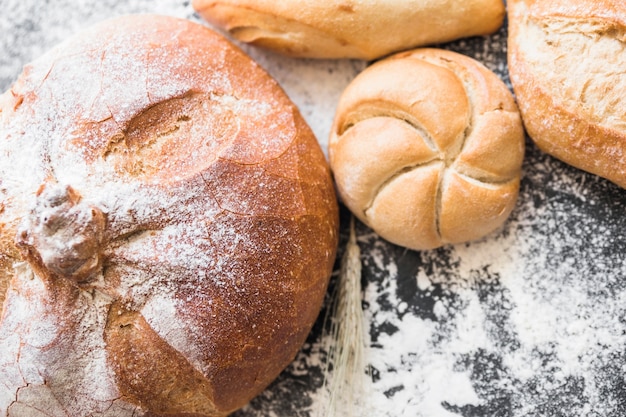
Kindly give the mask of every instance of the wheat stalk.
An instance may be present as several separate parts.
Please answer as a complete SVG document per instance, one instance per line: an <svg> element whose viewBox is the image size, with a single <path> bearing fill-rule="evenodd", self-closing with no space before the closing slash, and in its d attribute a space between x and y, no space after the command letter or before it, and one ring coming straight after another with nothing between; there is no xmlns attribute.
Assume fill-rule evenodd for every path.
<svg viewBox="0 0 626 417"><path fill-rule="evenodd" d="M364 377L366 373L364 365L364 355L365 345L363 327L363 312L361 302L361 270L360 249L357 243L354 216L350 222L350 234L341 263L340 272L326 320L330 319L330 327L324 326L329 329L326 338L329 344L326 366L324 371L325 383L330 395L328 406L326 410L326 417L347 417L356 415L358 404L363 401ZM330 364L334 368L330 372Z"/></svg>

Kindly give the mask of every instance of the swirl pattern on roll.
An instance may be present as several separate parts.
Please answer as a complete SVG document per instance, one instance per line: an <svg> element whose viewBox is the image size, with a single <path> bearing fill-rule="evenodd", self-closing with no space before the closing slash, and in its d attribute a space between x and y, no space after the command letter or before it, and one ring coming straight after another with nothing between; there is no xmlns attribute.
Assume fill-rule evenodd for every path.
<svg viewBox="0 0 626 417"><path fill-rule="evenodd" d="M418 250L435 248L448 243L459 243L478 239L500 227L513 210L518 195L524 149L524 133L518 109L510 92L502 81L492 72L475 60L454 52L436 49L417 49L395 55L376 63L357 76L344 92L339 103L329 142L329 156L340 196L343 202L356 216L384 238L399 245Z"/></svg>

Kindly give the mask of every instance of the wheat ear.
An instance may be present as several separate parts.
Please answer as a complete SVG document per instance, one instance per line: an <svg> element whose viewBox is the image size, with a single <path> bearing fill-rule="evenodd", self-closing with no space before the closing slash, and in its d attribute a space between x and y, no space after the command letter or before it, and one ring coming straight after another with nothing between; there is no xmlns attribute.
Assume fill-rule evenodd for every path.
<svg viewBox="0 0 626 417"><path fill-rule="evenodd" d="M329 344L327 364L325 372L325 381L330 397L325 417L345 417L358 415L357 410L358 404L363 401L364 378L366 374L364 364L364 353L365 349L361 287L361 268L360 249L357 242L354 217L351 217L349 238L341 262L340 272L330 306L329 315L330 323L327 338Z"/></svg>

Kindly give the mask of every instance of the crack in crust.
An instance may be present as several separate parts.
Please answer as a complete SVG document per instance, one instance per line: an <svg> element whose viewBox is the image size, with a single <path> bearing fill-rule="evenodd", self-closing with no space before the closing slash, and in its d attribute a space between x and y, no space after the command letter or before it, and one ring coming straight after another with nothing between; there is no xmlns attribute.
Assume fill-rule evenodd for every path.
<svg viewBox="0 0 626 417"><path fill-rule="evenodd" d="M395 118L405 123L417 133L429 148L435 152L442 152L429 132L417 118L411 114L411 110L403 107L391 101L374 101L363 103L356 109L345 117L345 121L336 132L339 139L357 124L365 120L378 117L384 117Z"/></svg>

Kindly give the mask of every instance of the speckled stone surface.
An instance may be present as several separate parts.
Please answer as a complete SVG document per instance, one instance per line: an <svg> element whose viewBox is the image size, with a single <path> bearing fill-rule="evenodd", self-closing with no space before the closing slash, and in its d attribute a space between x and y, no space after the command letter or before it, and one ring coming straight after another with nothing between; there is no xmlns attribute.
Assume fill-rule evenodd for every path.
<svg viewBox="0 0 626 417"><path fill-rule="evenodd" d="M363 269L363 305L368 332L365 356L372 373L364 377L366 394L359 399L360 415L446 417L598 416L626 416L626 214L626 191L602 179L583 173L541 153L528 139L520 197L514 213L504 227L479 241L420 253L386 243L361 223L356 225ZM25 64L86 25L124 13L151 12L178 16L201 22L187 1L109 0L75 2L67 0L0 0L0 91L8 89ZM320 61L291 59L244 45L244 49L276 78L300 109L326 151L327 138L338 97L346 84L368 64L360 61ZM322 417L328 397L323 387L324 341L321 318L300 353L280 377L246 408L235 413L236 417L287 416ZM508 84L506 57L506 26L491 37L467 39L440 46L478 58ZM343 211L342 252L350 213Z"/></svg>

